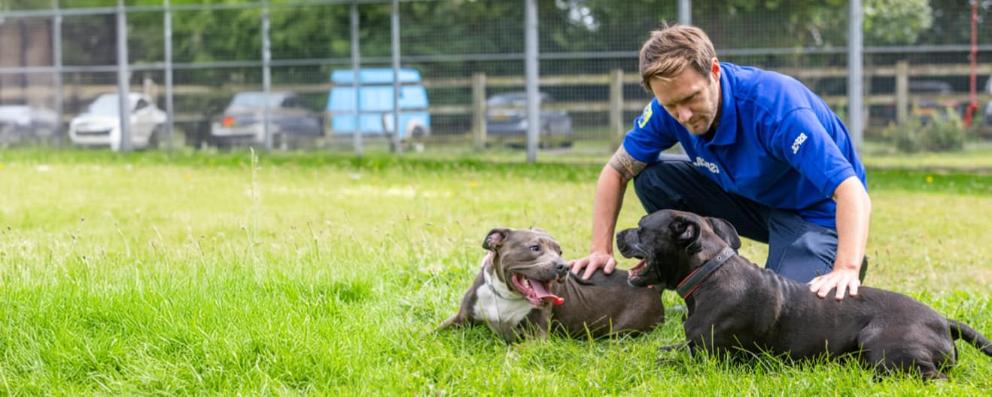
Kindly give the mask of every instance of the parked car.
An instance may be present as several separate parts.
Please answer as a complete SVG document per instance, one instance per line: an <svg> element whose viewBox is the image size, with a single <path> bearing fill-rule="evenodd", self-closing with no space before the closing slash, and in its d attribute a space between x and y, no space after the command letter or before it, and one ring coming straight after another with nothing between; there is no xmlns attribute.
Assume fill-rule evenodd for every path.
<svg viewBox="0 0 992 397"><path fill-rule="evenodd" d="M959 117L963 115L966 103L955 99L948 99L940 98L954 94L951 84L942 81L934 80L911 80L909 83L909 90L912 100L911 115L925 124L930 122L934 118L938 116L946 116L951 112L956 113Z"/></svg>
<svg viewBox="0 0 992 397"><path fill-rule="evenodd" d="M23 141L52 139L57 129L57 112L44 108L25 105L0 105L0 145L16 144Z"/></svg>
<svg viewBox="0 0 992 397"><path fill-rule="evenodd" d="M252 91L235 94L224 112L211 123L210 141L215 145L225 147L241 144L250 145L260 145L265 143L265 108L268 103L270 120L269 125L273 146L283 148L303 146L323 136L323 126L321 116L305 106L297 94L287 91L264 92Z"/></svg>
<svg viewBox="0 0 992 397"><path fill-rule="evenodd" d="M88 107L86 111L71 120L69 128L69 138L75 144L83 146L92 146L109 147L115 151L120 150L122 142L120 123L120 103L118 94L103 94L96 98ZM148 96L138 93L129 93L128 98L129 107L130 147L137 149L158 146L167 118L165 112L159 109Z"/></svg>
<svg viewBox="0 0 992 397"><path fill-rule="evenodd" d="M987 104L986 104L983 115L984 121L986 125L992 126L992 100L991 98ZM992 75L990 75L986 82L986 86L985 90L988 95L992 96Z"/></svg>
<svg viewBox="0 0 992 397"><path fill-rule="evenodd" d="M526 92L509 92L492 96L487 100L486 123L487 135L499 141L518 144L526 141L528 126L526 107ZM542 109L538 117L539 125L540 142L542 146L570 146L574 139L571 116L566 111L545 109L546 105L553 103L553 99L547 94L542 92L538 95Z"/></svg>
<svg viewBox="0 0 992 397"><path fill-rule="evenodd" d="M331 75L332 87L328 97L327 111L331 118L332 135L353 135L357 126L363 135L374 136L390 136L394 130L394 85L393 68L367 68L359 70L360 117L356 120L355 79L354 70L334 70ZM429 135L431 131L431 120L428 110L428 97L419 72L411 68L403 68L399 70L400 94L397 102L400 109L399 122L402 127L399 132L401 140Z"/></svg>

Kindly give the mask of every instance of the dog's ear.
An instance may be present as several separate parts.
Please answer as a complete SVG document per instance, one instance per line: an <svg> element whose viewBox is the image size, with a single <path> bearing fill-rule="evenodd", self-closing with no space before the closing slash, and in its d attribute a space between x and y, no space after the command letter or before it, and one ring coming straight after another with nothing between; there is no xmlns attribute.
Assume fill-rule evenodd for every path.
<svg viewBox="0 0 992 397"><path fill-rule="evenodd" d="M696 222L685 217L675 217L675 219L668 225L676 241L679 245L684 246L689 253L694 253L700 249L698 242L700 234L700 225Z"/></svg>
<svg viewBox="0 0 992 397"><path fill-rule="evenodd" d="M707 220L716 234L727 243L736 251L741 247L741 241L737 232L733 225L729 222L721 218L707 217Z"/></svg>
<svg viewBox="0 0 992 397"><path fill-rule="evenodd" d="M482 245L484 249L492 251L496 251L503 243L506 239L510 231L509 229L503 228L494 228L487 234Z"/></svg>

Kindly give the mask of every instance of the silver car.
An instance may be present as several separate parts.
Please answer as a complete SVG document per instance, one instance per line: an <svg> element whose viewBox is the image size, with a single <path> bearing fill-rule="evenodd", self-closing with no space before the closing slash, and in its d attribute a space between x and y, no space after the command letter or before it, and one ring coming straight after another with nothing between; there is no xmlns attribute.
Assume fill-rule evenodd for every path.
<svg viewBox="0 0 992 397"><path fill-rule="evenodd" d="M323 127L322 118L304 105L295 93L283 91L271 92L267 95L263 92L242 92L235 95L222 114L212 122L210 140L215 146L227 147L239 144L260 145L265 143L265 108L268 103L270 120L269 125L272 141L276 147L298 146L308 140L314 140L323 136Z"/></svg>
<svg viewBox="0 0 992 397"><path fill-rule="evenodd" d="M25 141L32 141L50 139L54 137L58 125L56 112L46 108L24 105L0 105L0 145L14 144Z"/></svg>
<svg viewBox="0 0 992 397"><path fill-rule="evenodd" d="M991 98L987 104L986 104L983 115L985 124L992 126L992 100ZM990 95L992 95L992 75L987 79L986 88L986 92Z"/></svg>
<svg viewBox="0 0 992 397"><path fill-rule="evenodd" d="M525 143L528 126L526 107L526 92L510 92L494 95L487 100L486 123L487 134L496 140L512 143ZM567 112L558 110L541 110L538 117L540 140L542 146L570 146L574 138L574 133L572 127L572 118ZM553 102L552 98L547 94L542 92L538 95L542 107Z"/></svg>

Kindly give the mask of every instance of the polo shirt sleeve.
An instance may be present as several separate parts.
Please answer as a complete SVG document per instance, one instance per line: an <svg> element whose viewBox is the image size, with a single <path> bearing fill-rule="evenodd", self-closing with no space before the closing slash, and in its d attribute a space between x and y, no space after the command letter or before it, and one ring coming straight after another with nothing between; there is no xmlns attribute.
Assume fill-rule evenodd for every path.
<svg viewBox="0 0 992 397"><path fill-rule="evenodd" d="M854 168L844 156L835 142L810 108L800 108L787 114L770 136L769 149L773 156L787 162L820 191L824 198L831 198L838 185L848 178L857 175Z"/></svg>
<svg viewBox="0 0 992 397"><path fill-rule="evenodd" d="M633 128L624 136L623 145L628 154L638 161L648 164L656 163L660 153L674 145L677 141L672 128L665 120L668 119L666 111L660 107L656 98L647 105L639 116L635 118Z"/></svg>

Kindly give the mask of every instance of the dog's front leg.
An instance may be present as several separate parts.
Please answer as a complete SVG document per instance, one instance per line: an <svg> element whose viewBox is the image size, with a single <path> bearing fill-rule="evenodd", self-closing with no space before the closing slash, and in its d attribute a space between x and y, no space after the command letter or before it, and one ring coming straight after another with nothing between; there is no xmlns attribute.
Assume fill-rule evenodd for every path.
<svg viewBox="0 0 992 397"><path fill-rule="evenodd" d="M670 352L674 351L687 349L691 349L690 342L688 340L677 343L660 347L659 350L661 352Z"/></svg>
<svg viewBox="0 0 992 397"><path fill-rule="evenodd" d="M528 330L534 338L542 339L546 339L550 331L551 321L549 321L551 313L550 310L546 310L543 308L536 308L530 312L526 318L525 322L529 324Z"/></svg>
<svg viewBox="0 0 992 397"><path fill-rule="evenodd" d="M688 352L690 357L696 357L696 354L694 345L689 339L681 342L669 345L663 346L659 348L659 357L656 361L657 365L677 364L678 360L680 360L681 355L675 354L673 353L684 350Z"/></svg>

